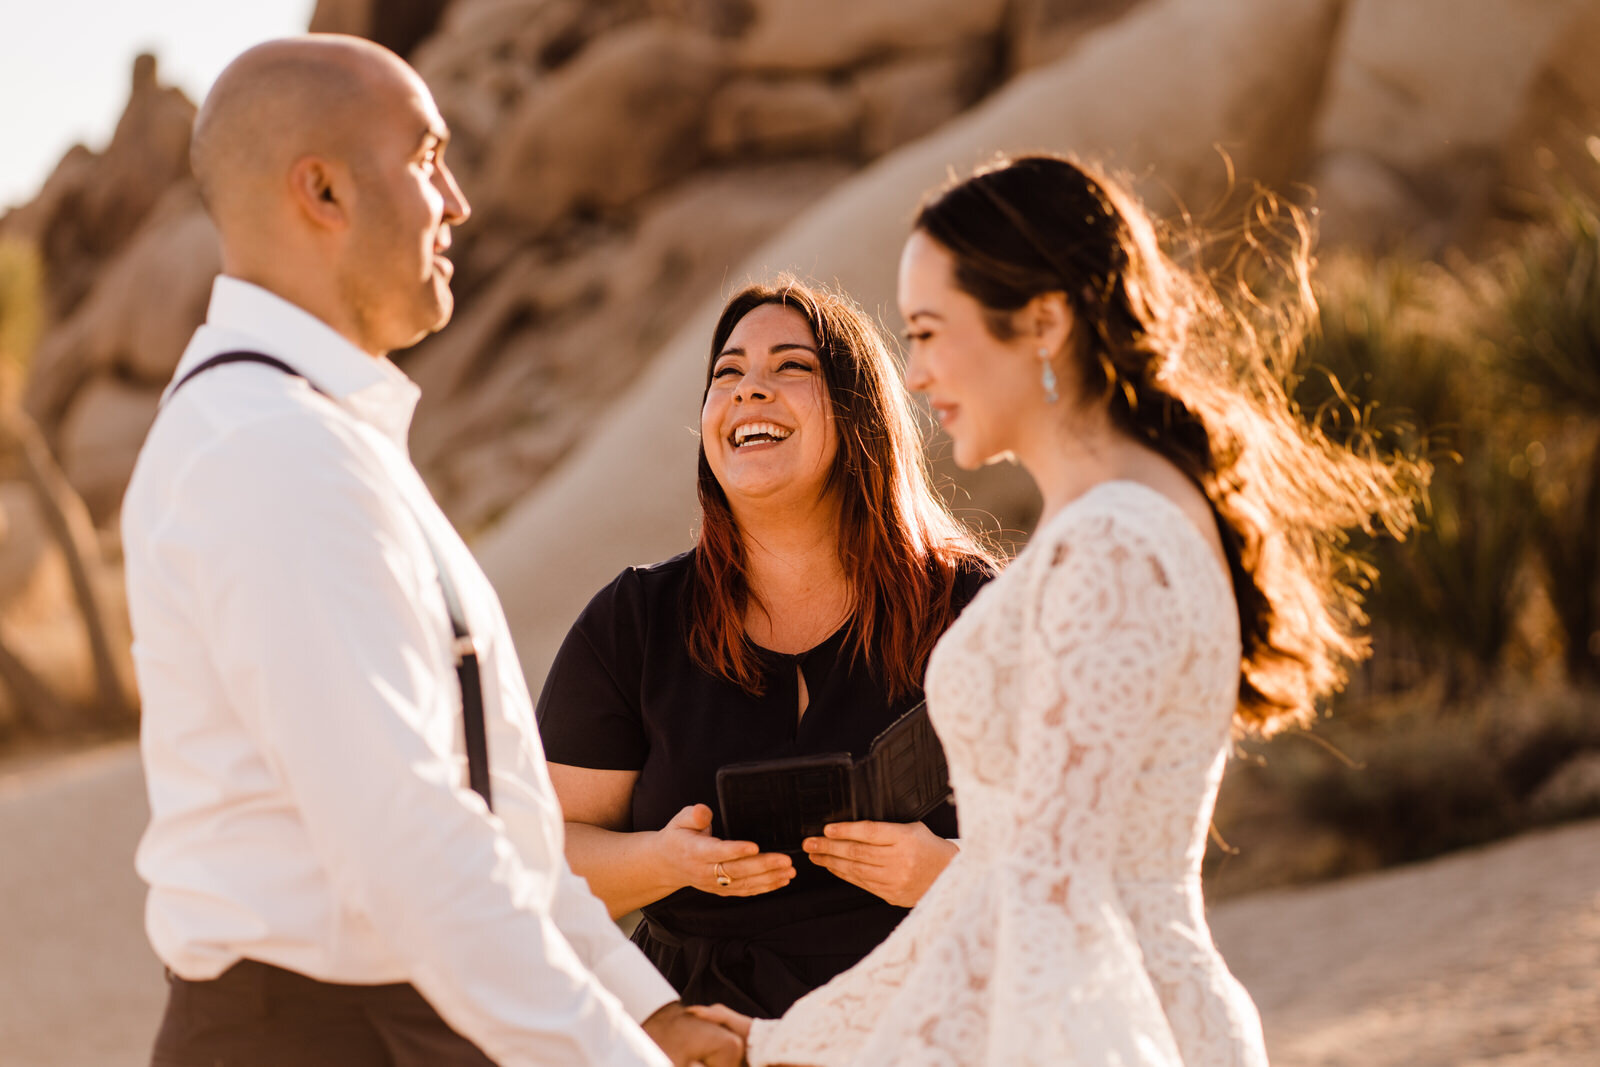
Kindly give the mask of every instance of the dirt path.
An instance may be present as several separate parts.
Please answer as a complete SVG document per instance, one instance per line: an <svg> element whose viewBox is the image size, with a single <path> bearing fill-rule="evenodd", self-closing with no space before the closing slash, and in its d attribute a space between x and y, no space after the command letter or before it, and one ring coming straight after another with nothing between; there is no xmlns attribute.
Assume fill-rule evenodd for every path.
<svg viewBox="0 0 1600 1067"><path fill-rule="evenodd" d="M118 1067L148 1063L148 1050L165 996L161 969L142 935L143 886L132 869L134 847L148 815L136 746L121 745L59 758L0 777L0 1064L4 1067Z"/></svg>
<svg viewBox="0 0 1600 1067"><path fill-rule="evenodd" d="M1521 1067L1600 1064L1600 822L1592 821L1409 867L1306 889L1253 895L1216 908L1212 920L1218 944L1262 1010L1274 1065L1281 1067L1460 1067L1484 1062Z"/></svg>
<svg viewBox="0 0 1600 1067"><path fill-rule="evenodd" d="M1491 1063L1513 1067L1600 1064L1600 820L1518 839L1489 849L1327 886L1261 894L1219 906L1212 915L1218 942L1262 1009L1275 1067L1455 1067ZM133 1067L144 1063L164 994L159 969L141 933L142 888L131 868L132 851L147 814L135 747L122 745L0 772L0 1064L4 1067Z"/></svg>

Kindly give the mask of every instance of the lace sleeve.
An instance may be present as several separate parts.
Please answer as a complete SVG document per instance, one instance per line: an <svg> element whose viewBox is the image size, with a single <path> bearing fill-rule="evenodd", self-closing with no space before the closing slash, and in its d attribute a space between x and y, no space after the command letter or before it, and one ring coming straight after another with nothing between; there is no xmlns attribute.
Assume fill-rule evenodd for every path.
<svg viewBox="0 0 1600 1067"><path fill-rule="evenodd" d="M780 1020L753 1020L747 1053L750 1067L834 1067L867 1062L858 1055L907 978L915 957L914 926L933 913L923 910L929 906L938 909L937 895L940 884L954 884L962 857L959 853L914 913L886 941L855 966L795 1003Z"/></svg>
<svg viewBox="0 0 1600 1067"><path fill-rule="evenodd" d="M1031 589L1034 599L1020 629L1021 704L1017 721L1013 843L1005 852L1006 867L1071 910L1073 888L1098 890L1109 881L1117 846L1120 803L1129 775L1136 773L1142 733L1155 717L1175 676L1183 650L1175 646L1175 615L1165 568L1138 536L1106 518L1069 527L1051 548Z"/></svg>
<svg viewBox="0 0 1600 1067"><path fill-rule="evenodd" d="M1009 846L999 852L992 1038L1007 1045L1007 1057L993 1062L1044 1063L1066 1051L1074 1061L1178 1065L1179 1056L1130 923L1116 895L1113 870L1127 785L1139 769L1144 738L1182 665L1173 592L1159 557L1139 530L1102 513L1066 525L1034 562L1040 573L1029 589L1036 598L1022 623L1013 803Z"/></svg>
<svg viewBox="0 0 1600 1067"><path fill-rule="evenodd" d="M1160 706L1181 679L1185 632L1168 577L1145 525L1099 508L1089 508L1043 532L993 590L941 642L928 690L947 706L935 712L961 793L963 851L914 911L864 962L802 1000L780 1021L756 1024L750 1046L751 1063L865 1067L938 1064L984 1067L1116 1063L1141 1067L1178 1067L1181 1061L1113 878L1121 814Z"/></svg>

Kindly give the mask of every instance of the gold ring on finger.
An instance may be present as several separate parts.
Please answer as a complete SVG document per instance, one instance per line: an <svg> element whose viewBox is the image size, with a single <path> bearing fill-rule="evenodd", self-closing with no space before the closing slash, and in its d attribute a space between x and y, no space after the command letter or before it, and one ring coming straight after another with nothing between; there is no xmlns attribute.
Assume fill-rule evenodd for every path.
<svg viewBox="0 0 1600 1067"><path fill-rule="evenodd" d="M718 886L725 888L731 885L733 880L731 876L729 876L721 862L716 862L714 866L715 879Z"/></svg>

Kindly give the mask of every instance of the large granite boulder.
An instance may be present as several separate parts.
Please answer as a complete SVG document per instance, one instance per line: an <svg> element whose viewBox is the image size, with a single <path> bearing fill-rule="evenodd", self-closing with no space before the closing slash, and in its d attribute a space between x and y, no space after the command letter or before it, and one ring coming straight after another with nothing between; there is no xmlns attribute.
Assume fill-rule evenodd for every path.
<svg viewBox="0 0 1600 1067"><path fill-rule="evenodd" d="M740 160L797 155L854 155L862 116L862 99L849 87L809 78L778 79L746 78L725 85L709 102L706 129L706 148L713 157Z"/></svg>
<svg viewBox="0 0 1600 1067"><path fill-rule="evenodd" d="M366 37L384 45L401 55L407 55L434 30L451 0L318 0L309 25L310 32L342 33Z"/></svg>
<svg viewBox="0 0 1600 1067"><path fill-rule="evenodd" d="M23 481L0 482L0 612L25 592L34 581L38 570L48 554L57 550L34 489Z"/></svg>
<svg viewBox="0 0 1600 1067"><path fill-rule="evenodd" d="M786 269L838 281L870 311L892 323L895 267L914 202L923 191L1000 150L1054 149L1107 158L1119 166L1149 173L1186 203L1209 203L1225 191L1228 175L1213 146L1228 145L1241 178L1281 181L1302 167L1306 141L1294 133L1309 126L1327 62L1339 0L1240 0L1220 7L1211 0L1154 0L1084 41L1066 61L1029 72L968 113L869 167L796 220L728 275L727 288ZM591 429L569 458L479 542L479 555L505 603L525 669L536 686L566 629L593 592L625 565L660 559L689 546L696 514L693 434L711 331L721 298L705 301Z"/></svg>
<svg viewBox="0 0 1600 1067"><path fill-rule="evenodd" d="M1326 103L1316 124L1311 185L1322 192L1324 239L1331 243L1407 243L1431 250L1458 239L1483 221L1492 207L1503 156L1542 64L1581 13L1594 7L1593 0L1350 0L1343 22L1337 52L1325 89Z"/></svg>
<svg viewBox="0 0 1600 1067"><path fill-rule="evenodd" d="M447 9L436 32L416 48L411 60L429 85L453 131L451 163L469 194L479 189L486 161L504 138L506 130L526 98L558 69L569 64L599 37L641 17L645 6L637 0L456 0Z"/></svg>
<svg viewBox="0 0 1600 1067"><path fill-rule="evenodd" d="M861 69L853 77L861 108L860 146L864 158L874 158L926 134L971 106L987 90L993 51L981 42L966 42L941 50L890 59Z"/></svg>
<svg viewBox="0 0 1600 1067"><path fill-rule="evenodd" d="M161 387L143 387L108 376L92 378L75 399L58 428L58 455L64 473L89 509L92 519L100 525L117 513L137 457L137 448L129 448L130 442L142 442L154 420L161 395Z"/></svg>
<svg viewBox="0 0 1600 1067"><path fill-rule="evenodd" d="M894 53L943 48L963 41L999 35L1006 8L1005 0L897 0L893 3L875 3L858 0L754 0L755 20L740 43L737 60L746 69L773 71L798 71L839 70Z"/></svg>
<svg viewBox="0 0 1600 1067"><path fill-rule="evenodd" d="M1015 70L1025 70L1054 61L1066 55L1090 33L1122 17L1132 8L1146 0L1013 0L1008 11L1005 31L1009 64Z"/></svg>
<svg viewBox="0 0 1600 1067"><path fill-rule="evenodd" d="M47 311L52 319L68 315L91 289L101 269L132 237L169 188L188 176L188 142L196 108L179 90L160 85L155 57L143 54L134 61L130 98L107 149L98 155L78 147L67 154L37 199L0 219L0 237L25 240L39 248L47 273Z"/></svg>
<svg viewBox="0 0 1600 1067"><path fill-rule="evenodd" d="M211 281L220 269L220 256L214 229L200 207L192 182L173 188L134 240L102 269L98 281L79 307L43 339L36 354L23 402L55 443L58 426L79 393L97 377L112 376L144 388L158 388L167 382L190 335L203 319ZM125 451L136 451L143 432L124 443Z"/></svg>
<svg viewBox="0 0 1600 1067"><path fill-rule="evenodd" d="M807 0L320 0L313 24L407 46L383 27L430 26L411 53L456 133L450 157L477 212L456 243L457 322L398 360L427 390L413 437L417 459L449 512L480 529L605 422L601 413L708 297L736 282L733 264L856 168L910 143L1071 148L1151 179L1146 192L1161 209L1205 209L1226 192L1225 152L1242 174L1282 188L1307 179L1317 188L1325 243L1380 247L1405 239L1437 246L1473 233L1479 216L1519 217L1538 208L1530 193L1567 183L1600 192L1600 98L1589 57L1600 42L1600 0L1347 0L1326 5L1314 34L1282 30L1311 1L1167 0ZM98 454L83 438L82 397L107 398L112 380L138 392L160 386L201 314L217 263L210 228L195 205L184 158L193 105L157 81L154 60L140 59L119 133L105 152L70 151L34 202L0 219L0 236L35 243L47 267L49 316L24 396L57 447L70 414L79 457ZM1030 135L982 125L1013 112L977 104L1019 69L1040 74L1072 99L1038 89ZM978 157L947 146L947 157L899 190L883 216L899 224L924 186ZM1005 517L1026 513L1014 479L992 472L967 482ZM74 462L103 519L112 466ZM821 253L810 261L760 260L831 276ZM1023 94L1027 72L1006 91Z"/></svg>
<svg viewBox="0 0 1600 1067"><path fill-rule="evenodd" d="M1501 153L1498 212L1513 217L1537 212L1552 194L1576 193L1600 202L1600 65L1594 61L1600 50L1600 2L1590 2L1558 36L1529 86Z"/></svg>
<svg viewBox="0 0 1600 1067"><path fill-rule="evenodd" d="M697 166L707 105L723 76L722 51L715 38L662 18L627 26L593 44L531 93L512 115L487 164L487 178L480 197L497 218L539 233L573 211L617 209L682 177Z"/></svg>
<svg viewBox="0 0 1600 1067"><path fill-rule="evenodd" d="M425 391L412 438L412 453L458 522L471 531L481 529L515 502L588 434L644 367L648 358L725 278L727 269L852 172L847 164L810 161L737 167L701 175L644 202L637 227L597 241L583 254L549 258L527 251L505 266L478 299L447 330L409 354L403 365Z"/></svg>

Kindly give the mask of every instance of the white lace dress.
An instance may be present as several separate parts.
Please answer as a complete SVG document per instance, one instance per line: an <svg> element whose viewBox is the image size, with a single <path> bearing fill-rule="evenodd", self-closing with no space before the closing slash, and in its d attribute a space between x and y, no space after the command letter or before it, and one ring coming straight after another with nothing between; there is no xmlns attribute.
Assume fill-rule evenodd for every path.
<svg viewBox="0 0 1600 1067"><path fill-rule="evenodd" d="M1241 662L1237 617L1229 580L1208 544L1175 503L1141 484L1119 481L1100 484L1052 517L1005 572L981 592L940 642L931 659L926 687L931 714L945 745L960 815L962 851L897 930L861 963L796 1003L781 1020L754 1022L749 1049L751 1065L1009 1067L1143 1065L1262 1067L1267 1063L1257 1012L1214 948L1204 916L1199 873L1211 812L1227 754Z"/></svg>

